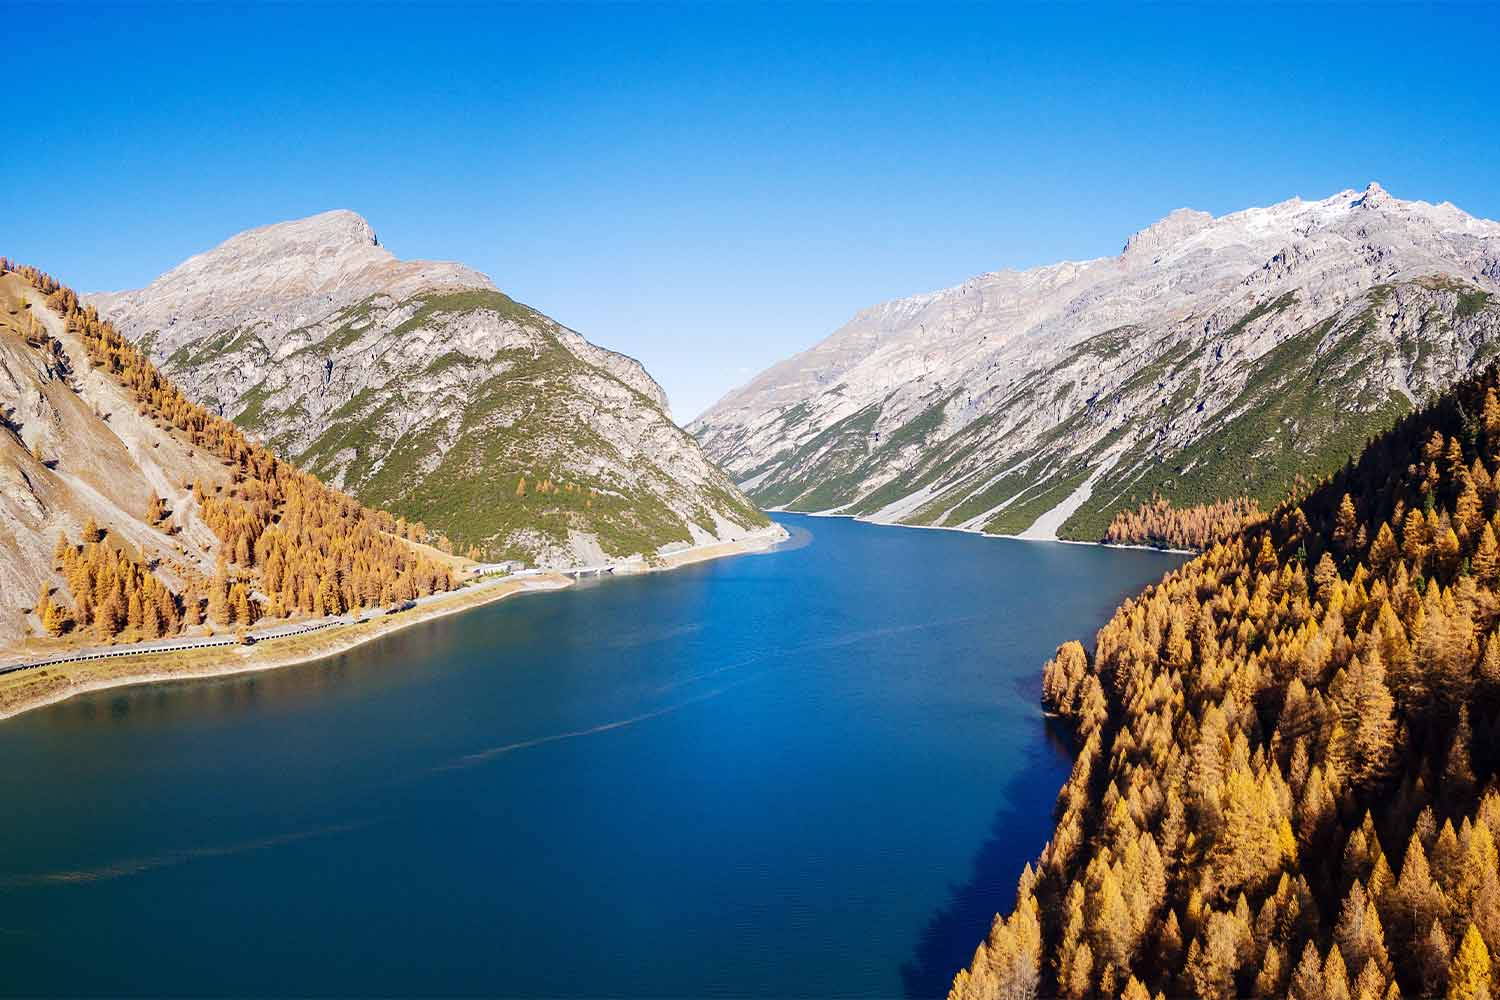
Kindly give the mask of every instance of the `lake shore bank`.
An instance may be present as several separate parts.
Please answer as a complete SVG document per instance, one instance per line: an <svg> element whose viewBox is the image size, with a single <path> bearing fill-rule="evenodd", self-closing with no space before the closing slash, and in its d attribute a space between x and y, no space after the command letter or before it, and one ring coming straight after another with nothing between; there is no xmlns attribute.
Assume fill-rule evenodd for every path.
<svg viewBox="0 0 1500 1000"><path fill-rule="evenodd" d="M400 630L522 594L554 591L572 587L574 580L558 571L513 579L487 581L465 587L397 615L376 617L314 632L251 644L170 651L144 650L137 654L49 665L0 676L0 721L86 693L137 684L214 677L276 669L336 655ZM706 561L768 550L786 539L787 533L778 524L737 540L696 546L661 556L655 564L620 564L616 571L625 574L663 572Z"/></svg>
<svg viewBox="0 0 1500 1000"><path fill-rule="evenodd" d="M875 526L922 530L954 532L987 538L1002 539L1033 543L1052 543L1070 545L1091 546L1108 549L1139 550L1191 556L1201 555L1197 550L1168 548L1141 544L1116 544L1057 538L1027 537L1023 535L988 533L980 529L943 525L919 525L872 520L864 516L834 512L812 512L794 511L783 508L768 508L769 512L821 518L842 518Z"/></svg>

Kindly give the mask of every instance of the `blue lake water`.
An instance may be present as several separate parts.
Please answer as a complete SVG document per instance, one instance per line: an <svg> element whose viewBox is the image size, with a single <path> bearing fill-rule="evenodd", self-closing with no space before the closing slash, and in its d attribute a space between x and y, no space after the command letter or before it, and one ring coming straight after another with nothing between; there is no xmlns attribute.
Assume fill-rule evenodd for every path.
<svg viewBox="0 0 1500 1000"><path fill-rule="evenodd" d="M518 598L411 628L343 655L268 673L104 691L0 723L0 992L66 994L492 994L538 996L922 996L942 993L1051 831L1050 811L1070 758L1038 710L1041 663L1063 639L1090 639L1118 602L1182 561L1161 553L1003 540L784 515L794 541L773 552Z"/></svg>

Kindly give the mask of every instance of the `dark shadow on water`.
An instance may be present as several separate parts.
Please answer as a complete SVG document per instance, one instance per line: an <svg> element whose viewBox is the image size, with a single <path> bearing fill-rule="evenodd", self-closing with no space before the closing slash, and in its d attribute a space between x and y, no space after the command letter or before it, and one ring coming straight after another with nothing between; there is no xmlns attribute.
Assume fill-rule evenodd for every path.
<svg viewBox="0 0 1500 1000"><path fill-rule="evenodd" d="M1034 751L1028 768L1007 787L1006 804L996 814L987 837L977 851L968 881L952 887L947 902L931 915L910 958L900 968L906 998L944 998L957 971L969 965L979 944L986 939L996 914L1009 911L1014 904L1017 881L1026 863L1034 861L1052 832L1055 797L1068 776L1074 751L1067 726L1051 718L1045 720L1046 746Z"/></svg>

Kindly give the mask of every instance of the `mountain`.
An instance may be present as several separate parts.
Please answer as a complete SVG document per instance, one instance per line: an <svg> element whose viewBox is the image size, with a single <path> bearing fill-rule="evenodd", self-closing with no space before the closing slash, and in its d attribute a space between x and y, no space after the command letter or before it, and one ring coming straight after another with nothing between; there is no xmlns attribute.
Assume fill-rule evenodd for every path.
<svg viewBox="0 0 1500 1000"><path fill-rule="evenodd" d="M178 266L143 289L88 298L186 391L293 461L365 502L432 525L481 558L515 557L546 566L589 563L693 543L739 538L767 521L668 415L666 395L636 360L605 350L496 289L485 276L456 263L399 260L382 247L368 223L350 211L336 211L245 232Z"/></svg>
<svg viewBox="0 0 1500 1000"><path fill-rule="evenodd" d="M862 312L820 344L765 371L689 425L706 449L761 505L856 514L879 521L974 528L991 532L1099 540L1116 512L1163 498L1183 507L1245 497L1274 507L1298 476L1313 480L1338 467L1375 433L1500 352L1500 224L1473 218L1453 206L1398 200L1375 184L1310 203L1298 199L1219 217L1182 209L1129 238L1119 256L981 275L954 288L882 304Z"/></svg>
<svg viewBox="0 0 1500 1000"><path fill-rule="evenodd" d="M0 644L6 657L22 651L21 643L154 639L211 626L247 626L259 618L322 614L450 589L455 560L425 542L446 544L423 527L362 506L248 441L238 428L189 400L110 325L47 274L0 260L0 479Z"/></svg>
<svg viewBox="0 0 1500 1000"><path fill-rule="evenodd" d="M1288 501L1122 605L1088 651L1078 642L1065 643L1043 673L1043 703L1074 729L1078 758L1057 802L1055 833L1021 877L1015 901L952 984L951 1000L1033 997L1380 999L1404 996L1490 998L1500 979L1500 410L1500 369L1493 364L1419 412L1407 416L1299 501Z"/></svg>

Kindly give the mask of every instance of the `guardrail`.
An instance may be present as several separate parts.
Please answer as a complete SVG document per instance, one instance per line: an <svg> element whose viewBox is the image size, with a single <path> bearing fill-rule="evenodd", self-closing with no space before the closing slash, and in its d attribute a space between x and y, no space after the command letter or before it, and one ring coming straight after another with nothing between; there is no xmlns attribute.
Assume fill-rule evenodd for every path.
<svg viewBox="0 0 1500 1000"><path fill-rule="evenodd" d="M175 643L151 646L135 644L119 648L86 650L23 663L0 666L0 676L20 671L55 665L112 658L160 653L180 652L242 644L238 637L226 636L191 640L179 644ZM353 624L370 619L363 617L341 617L284 631L270 631L259 634L249 633L250 638L255 642L286 638L309 633L338 625Z"/></svg>
<svg viewBox="0 0 1500 1000"><path fill-rule="evenodd" d="M134 644L126 647L88 650L0 667L0 676L20 671L70 663L155 653L178 652L243 644L237 637L213 637L200 640L186 640L179 644L171 642L153 646ZM551 572L576 577L614 574L616 564L601 564L594 566L573 567L561 569L528 568L501 575L487 575L480 586L489 585ZM249 632L249 637L256 642L292 637L339 625L356 624L389 612L377 609L368 613L336 618L284 631L272 630L261 633ZM415 605L420 606L434 600L460 593L463 587L415 599Z"/></svg>

